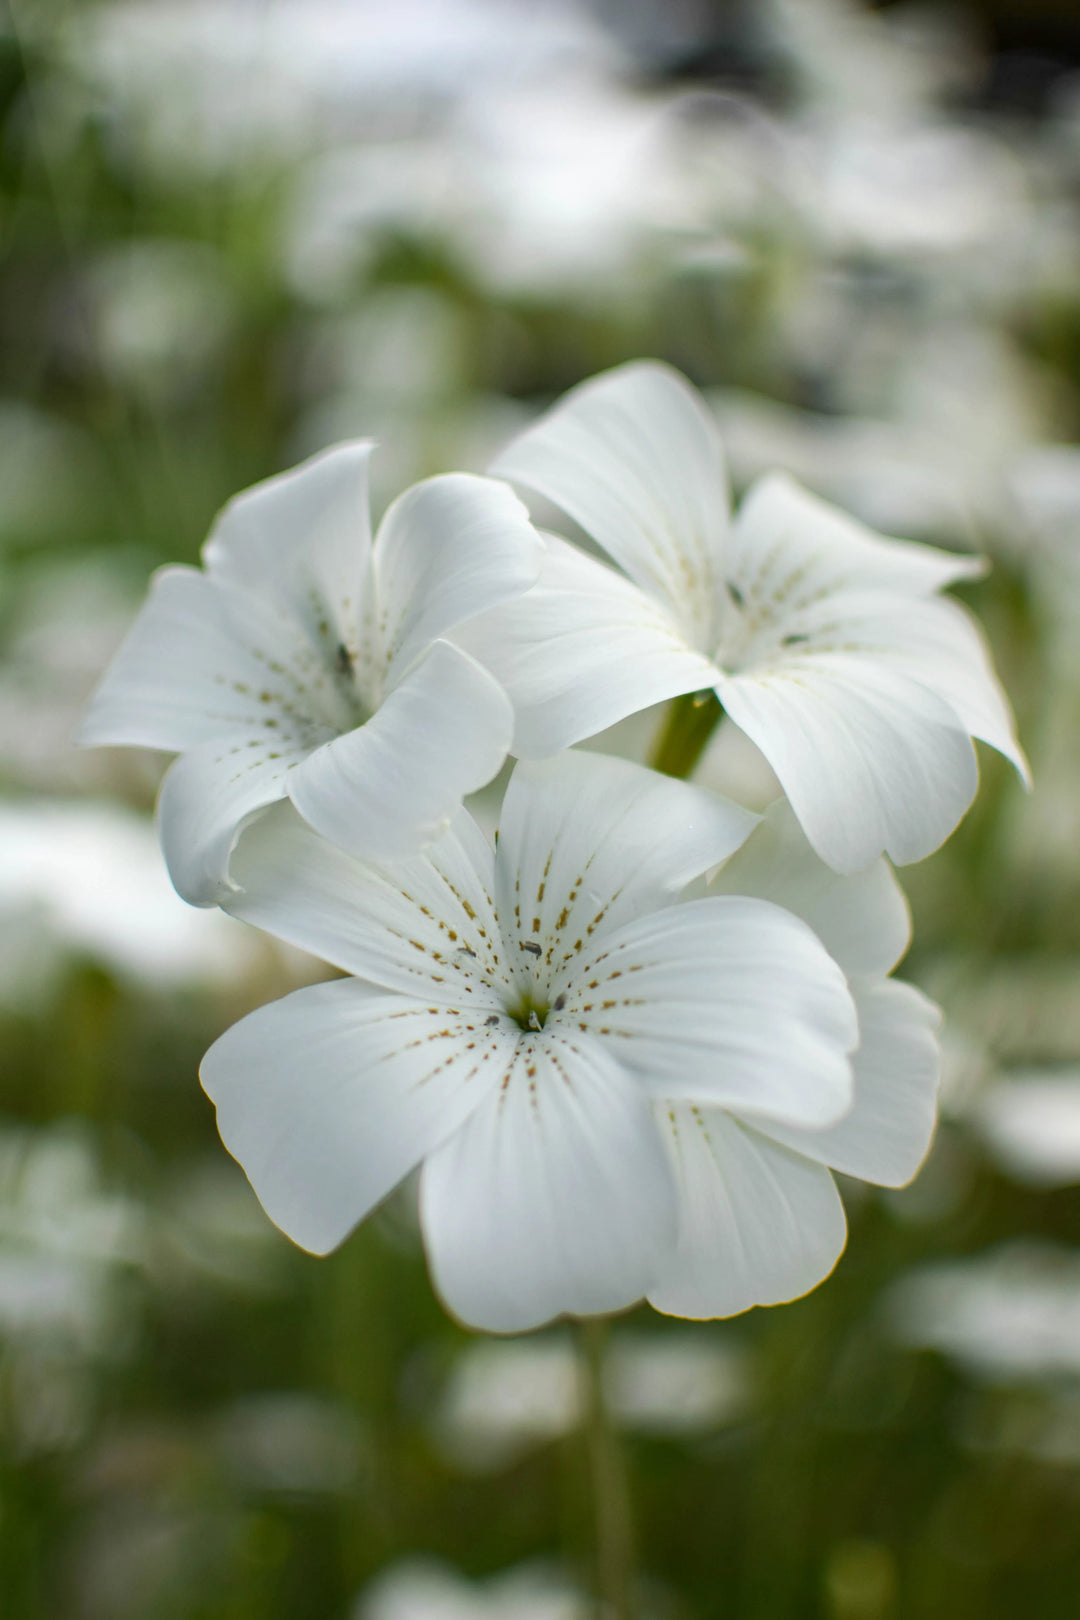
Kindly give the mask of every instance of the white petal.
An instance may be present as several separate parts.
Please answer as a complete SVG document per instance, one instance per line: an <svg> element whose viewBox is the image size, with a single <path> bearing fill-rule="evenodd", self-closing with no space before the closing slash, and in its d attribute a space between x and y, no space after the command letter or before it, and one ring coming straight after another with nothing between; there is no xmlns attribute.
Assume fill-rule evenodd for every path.
<svg viewBox="0 0 1080 1620"><path fill-rule="evenodd" d="M732 1316L753 1306L786 1302L811 1290L831 1272L847 1241L843 1207L828 1171L782 1148L719 1110L657 1107L678 1180L680 1207L679 1243L647 1296L656 1309L669 1314L699 1319Z"/></svg>
<svg viewBox="0 0 1080 1620"><path fill-rule="evenodd" d="M573 389L498 457L492 471L525 485L552 500L596 540L642 589L662 603L680 626L690 645L703 651L711 645L716 580L728 521L727 481L716 427L699 396L676 371L652 361L616 368Z"/></svg>
<svg viewBox="0 0 1080 1620"><path fill-rule="evenodd" d="M228 873L232 850L245 825L260 811L285 795L288 769L305 756L302 749L257 738L204 743L174 761L162 782L157 809L160 843L176 891L193 906L223 905L233 887Z"/></svg>
<svg viewBox="0 0 1080 1620"><path fill-rule="evenodd" d="M566 997L563 1008L553 1001L560 1024L587 1029L616 1051L619 1061L640 1075L652 1094L817 1127L835 1122L852 1104L851 1054L858 1041L857 1015L843 974L805 923L767 902L726 896L687 902L633 922L573 960L551 986Z"/></svg>
<svg viewBox="0 0 1080 1620"><path fill-rule="evenodd" d="M911 985L889 981L852 986L860 1021L860 1047L854 1057L855 1101L852 1111L837 1124L822 1131L800 1131L762 1120L760 1130L801 1154L866 1181L893 1187L905 1185L916 1173L928 1149L934 1128L941 1052L935 1034L940 1021L939 1009Z"/></svg>
<svg viewBox="0 0 1080 1620"><path fill-rule="evenodd" d="M466 811L458 813L451 828L427 853L379 871L358 861L307 827L290 803L271 809L244 833L233 856L230 873L237 887L224 903L229 913L367 980L440 1006L474 1004L487 1014L503 1005L485 982L499 974L501 948L493 901L493 852Z"/></svg>
<svg viewBox="0 0 1080 1620"><path fill-rule="evenodd" d="M451 474L426 480L405 492L391 506L380 524L374 548L374 570L380 617L380 634L387 670L387 685L392 687L433 640L468 619L526 591L539 575L543 547L525 508L509 487L494 480L463 474Z"/></svg>
<svg viewBox="0 0 1080 1620"><path fill-rule="evenodd" d="M353 979L302 989L247 1016L217 1041L203 1060L200 1080L216 1106L221 1140L243 1167L269 1217L299 1245L318 1254L329 1251L430 1152L461 1126L491 1088L500 1045L496 1038L474 1047L464 1015L456 1017L399 996L385 995Z"/></svg>
<svg viewBox="0 0 1080 1620"><path fill-rule="evenodd" d="M1016 738L1014 721L1007 700L994 673L982 632L961 604L949 600L930 599L864 628L890 661L907 668L910 673L947 700L969 733L984 741L1010 760L1026 783L1030 783L1029 766Z"/></svg>
<svg viewBox="0 0 1080 1620"><path fill-rule="evenodd" d="M718 679L715 689L730 716L761 750L776 774L813 847L826 862L840 872L858 872L884 851L899 865L921 859L942 843L970 805L978 783L973 745L951 707L917 681L866 656L836 655L829 663Z"/></svg>
<svg viewBox="0 0 1080 1620"><path fill-rule="evenodd" d="M435 642L384 701L370 721L315 752L289 778L289 794L306 821L335 842L366 859L385 860L410 855L445 831L465 794L484 786L502 767L511 739L514 718L508 698L491 675L459 648L441 641Z"/></svg>
<svg viewBox="0 0 1080 1620"><path fill-rule="evenodd" d="M426 1160L421 1181L421 1222L435 1284L449 1308L467 1324L491 1331L512 1332L536 1327L562 1313L599 1314L627 1307L642 1296L656 1272L657 1260L675 1242L674 1192L660 1136L638 1085L590 1041L547 1035L523 1038L516 1061L507 1064L497 1089L444 1146Z"/></svg>
<svg viewBox="0 0 1080 1620"><path fill-rule="evenodd" d="M370 441L351 441L336 446L234 497L219 514L203 549L204 563L212 576L268 600L302 624L314 643L331 656L340 643L354 653L362 587L367 571L371 546L368 494L368 464L373 445Z"/></svg>
<svg viewBox="0 0 1080 1620"><path fill-rule="evenodd" d="M880 589L924 596L956 580L975 577L986 571L982 559L948 553L926 545L880 537L848 515L806 491L782 474L772 474L755 484L741 504L729 538L727 580L734 584L749 614L779 609L792 613L828 593L847 588Z"/></svg>
<svg viewBox="0 0 1080 1620"><path fill-rule="evenodd" d="M997 680L980 631L960 603L935 597L910 597L899 602L894 592L846 588L822 595L800 608L788 604L750 647L740 666L744 673L763 673L782 667L798 677L830 666L838 655L858 654L919 682L947 702L966 731L990 744L1012 761L1024 779L1028 779L1027 764L1017 742L1010 708Z"/></svg>
<svg viewBox="0 0 1080 1620"><path fill-rule="evenodd" d="M223 736L273 730L284 718L292 728L297 719L317 717L336 726L349 723L349 707L330 670L298 627L269 607L192 569L178 567L161 570L153 577L149 595L92 700L79 737L85 745L137 745L179 751Z"/></svg>
<svg viewBox="0 0 1080 1620"><path fill-rule="evenodd" d="M846 974L881 975L887 974L906 951L910 938L910 914L902 891L886 861L878 860L857 874L846 876L838 874L814 853L786 799L771 804L758 828L710 882L710 893L745 895L773 901L807 922Z"/></svg>
<svg viewBox="0 0 1080 1620"><path fill-rule="evenodd" d="M630 714L676 695L713 686L717 672L711 662L692 649L674 619L658 602L614 571L555 536L544 536L545 552L540 579L529 592L456 632L453 638L489 668L511 696L516 715L513 751L520 757L545 757L592 735Z"/></svg>
<svg viewBox="0 0 1080 1620"><path fill-rule="evenodd" d="M572 751L549 761L518 764L504 798L496 863L496 896L504 940L523 986L546 982L567 963L574 963L622 924L673 901L691 880L731 854L753 830L757 817L714 794L617 758Z"/></svg>

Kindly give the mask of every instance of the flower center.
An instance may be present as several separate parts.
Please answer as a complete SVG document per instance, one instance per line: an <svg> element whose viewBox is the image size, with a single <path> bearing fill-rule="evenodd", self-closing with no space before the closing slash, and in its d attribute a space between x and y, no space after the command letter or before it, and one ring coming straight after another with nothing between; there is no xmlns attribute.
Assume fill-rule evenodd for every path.
<svg viewBox="0 0 1080 1620"><path fill-rule="evenodd" d="M534 996L526 991L516 1000L507 1006L507 1013L519 1026L523 1031L536 1032L543 1029L550 1009L548 1001Z"/></svg>

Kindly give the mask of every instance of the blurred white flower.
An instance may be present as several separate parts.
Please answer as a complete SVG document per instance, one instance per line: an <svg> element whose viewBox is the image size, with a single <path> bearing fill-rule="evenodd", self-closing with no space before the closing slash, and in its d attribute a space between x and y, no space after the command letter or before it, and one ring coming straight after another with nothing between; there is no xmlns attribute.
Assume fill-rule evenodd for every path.
<svg viewBox="0 0 1080 1620"><path fill-rule="evenodd" d="M522 1331L562 1314L608 1313L648 1295L679 1314L714 1315L754 1303L723 1285L729 1260L706 1229L708 1294L685 1283L700 1223L701 1157L723 1142L730 1199L764 1247L757 1297L789 1297L818 1281L843 1245L843 1219L828 1173L774 1141L834 1125L852 1106L850 1053L859 1035L844 977L807 925L773 904L726 894L673 905L685 884L733 853L755 820L733 804L623 761L573 753L539 766L518 766L505 797L495 855L465 812L427 856L377 872L320 840L284 805L248 830L233 859L238 890L227 903L238 916L319 954L357 976L296 993L249 1016L219 1040L202 1063L203 1084L217 1105L219 1129L273 1220L305 1248L325 1253L419 1163L421 1224L433 1277L448 1306L466 1322L495 1331Z"/></svg>
<svg viewBox="0 0 1080 1620"><path fill-rule="evenodd" d="M1031 1375L1052 1378L1080 1371L1080 1252L1054 1245L1016 1242L977 1256L931 1264L914 1270L893 1287L885 1298L885 1317L898 1341L915 1347L937 1349L979 1376L1006 1381Z"/></svg>
<svg viewBox="0 0 1080 1620"><path fill-rule="evenodd" d="M856 872L884 850L901 863L920 859L941 843L968 808L978 781L972 735L986 739L1027 775L1007 707L977 629L962 607L935 594L943 585L981 572L980 562L916 544L881 539L778 476L754 486L729 526L726 476L717 432L699 397L677 373L654 363L634 363L581 384L495 459L493 470L555 502L626 571L620 574L554 535L549 537L543 571L534 589L497 615L484 615L456 637L492 669L512 697L516 713L514 752L529 757L554 753L640 708L677 694L712 689L731 718L755 742L773 768L816 851L839 871Z"/></svg>
<svg viewBox="0 0 1080 1620"><path fill-rule="evenodd" d="M971 1112L974 1125L1005 1172L1026 1185L1048 1188L1080 1184L1080 1068L1015 1071L984 1087Z"/></svg>
<svg viewBox="0 0 1080 1620"><path fill-rule="evenodd" d="M108 1356L124 1343L124 1301L114 1288L118 1268L144 1262L146 1245L146 1211L138 1202L103 1188L97 1149L88 1131L72 1121L44 1130L7 1131L0 1135L0 1339L69 1357Z"/></svg>
<svg viewBox="0 0 1080 1620"><path fill-rule="evenodd" d="M583 1379L579 1352L570 1338L558 1331L536 1339L474 1342L465 1348L456 1360L436 1418L436 1433L443 1450L459 1467L478 1472L501 1470L527 1451L575 1430L583 1420ZM704 1339L697 1331L669 1328L662 1332L619 1330L610 1340L604 1362L605 1398L620 1428L666 1435L701 1434L743 1413L749 1398L749 1373L742 1348L729 1340Z"/></svg>
<svg viewBox="0 0 1080 1620"><path fill-rule="evenodd" d="M52 800L32 800L0 806L0 1003L25 1006L41 989L47 996L52 975L74 954L88 956L132 984L158 989L194 984L222 986L252 972L262 952L257 940L226 916L197 914L180 902L164 875L150 819L114 806Z"/></svg>
<svg viewBox="0 0 1080 1620"><path fill-rule="evenodd" d="M407 854L440 832L464 793L480 787L499 770L510 740L513 719L503 690L473 659L440 637L459 622L524 590L537 575L540 545L516 496L495 481L454 473L415 485L390 506L372 543L367 504L368 442L345 443L233 499L219 516L204 547L205 572L173 566L156 574L148 599L90 704L80 737L85 744L134 744L181 752L163 782L158 809L162 848L178 893L195 905L215 904L229 891L228 860L241 827L267 805L289 794L308 820L347 845L377 856Z"/></svg>
<svg viewBox="0 0 1080 1620"><path fill-rule="evenodd" d="M584 9L570 0L551 0L543 7L503 0L268 0L255 8L241 0L166 0L148 9L138 0L117 0L73 16L66 33L70 64L109 107L111 143L131 164L184 178L228 173L324 147L335 136L395 134L439 115L442 105L492 85L574 69L595 73L609 72L617 53Z"/></svg>
<svg viewBox="0 0 1080 1620"><path fill-rule="evenodd" d="M365 1589L352 1612L352 1620L585 1620L594 1607L554 1570L542 1565L520 1566L478 1583L470 1582L438 1560L416 1556L402 1560L380 1573Z"/></svg>

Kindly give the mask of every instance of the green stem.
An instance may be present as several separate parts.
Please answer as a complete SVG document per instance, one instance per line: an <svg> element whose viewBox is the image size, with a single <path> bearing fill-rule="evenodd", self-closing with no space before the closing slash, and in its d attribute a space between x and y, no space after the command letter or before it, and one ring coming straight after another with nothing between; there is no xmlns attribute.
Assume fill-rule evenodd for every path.
<svg viewBox="0 0 1080 1620"><path fill-rule="evenodd" d="M583 1417L593 1498L596 1540L597 1620L635 1620L636 1610L633 1599L633 1557L630 1500L625 1467L604 1394L603 1370L608 1321L598 1317L583 1319L580 1325L580 1360L583 1400Z"/></svg>
<svg viewBox="0 0 1080 1620"><path fill-rule="evenodd" d="M654 748L650 763L654 769L677 778L686 778L691 774L724 711L714 691L707 690L677 697L670 704L665 724Z"/></svg>

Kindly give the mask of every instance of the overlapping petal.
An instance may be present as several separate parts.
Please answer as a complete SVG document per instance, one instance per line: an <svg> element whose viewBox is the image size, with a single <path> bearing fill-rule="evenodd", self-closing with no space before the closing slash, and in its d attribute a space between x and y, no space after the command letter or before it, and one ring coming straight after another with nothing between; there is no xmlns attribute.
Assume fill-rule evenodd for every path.
<svg viewBox="0 0 1080 1620"><path fill-rule="evenodd" d="M514 716L507 696L492 676L462 650L438 640L417 660L367 723L321 746L291 773L286 786L295 805L312 825L341 846L376 861L406 856L444 832L464 795L485 785L499 771L510 745Z"/></svg>
<svg viewBox="0 0 1080 1620"><path fill-rule="evenodd" d="M267 742L283 718L292 728L307 720L342 727L355 723L346 695L331 669L299 627L269 604L188 567L169 567L155 574L148 596L90 704L79 735L84 745L137 745L178 751L223 737L262 736Z"/></svg>
<svg viewBox="0 0 1080 1620"><path fill-rule="evenodd" d="M318 647L355 649L361 597L371 548L367 468L374 445L370 440L341 443L234 497L220 513L203 548L203 559L211 577L271 602L294 618Z"/></svg>
<svg viewBox="0 0 1080 1620"><path fill-rule="evenodd" d="M231 855L238 839L251 818L284 795L289 770L305 757L309 743L297 743L277 734L272 738L222 739L198 745L175 760L163 779L157 806L159 840L172 882L183 899L196 906L225 905L234 887L228 872Z"/></svg>
<svg viewBox="0 0 1080 1620"><path fill-rule="evenodd" d="M302 989L249 1015L218 1040L203 1059L200 1079L216 1107L221 1138L243 1167L268 1215L299 1245L318 1254L330 1250L427 1155L458 1130L494 1086L499 1043L489 1039L481 1050L474 1041L474 1020L397 995L385 995L354 979Z"/></svg>
<svg viewBox="0 0 1080 1620"><path fill-rule="evenodd" d="M447 1143L428 1157L421 1177L421 1222L434 1281L448 1307L466 1322L498 1333L533 1328L564 1312L590 1316L624 1308L644 1296L675 1236L674 1182L644 1094L613 1059L588 1038L546 1034L545 1040L524 1040L494 1089Z"/></svg>
<svg viewBox="0 0 1080 1620"><path fill-rule="evenodd" d="M682 1105L657 1106L656 1112L676 1178L679 1198L679 1232L674 1250L666 1259L647 1297L656 1309L669 1314L700 1319L736 1315L755 1305L771 1305L794 1299L818 1285L834 1267L846 1242L846 1223L841 1202L828 1170L772 1141L725 1112Z"/></svg>
<svg viewBox="0 0 1080 1620"><path fill-rule="evenodd" d="M731 529L726 559L727 579L734 582L747 612L752 615L784 609L788 613L845 589L882 590L895 595L926 596L958 580L979 577L987 565L979 558L951 553L919 543L883 538L838 509L798 486L784 474L772 474L755 483L743 501Z"/></svg>
<svg viewBox="0 0 1080 1620"><path fill-rule="evenodd" d="M675 695L710 687L717 674L711 662L689 646L675 619L660 603L621 575L555 536L546 535L542 571L530 592L454 633L454 639L488 667L510 695L517 715L512 752L524 758L548 757L629 715Z"/></svg>
<svg viewBox="0 0 1080 1620"><path fill-rule="evenodd" d="M835 962L850 976L881 977L891 971L907 949L912 925L906 899L886 861L878 860L854 875L841 875L814 854L789 804L781 798L770 805L752 835L710 880L709 893L750 896L774 902L809 923Z"/></svg>
<svg viewBox="0 0 1080 1620"><path fill-rule="evenodd" d="M680 627L690 648L707 648L712 634L716 576L728 523L726 472L716 428L701 400L677 372L656 362L638 362L615 369L576 387L499 455L492 469L496 475L520 483L552 500L597 541L640 587L662 604Z"/></svg>
<svg viewBox="0 0 1080 1620"><path fill-rule="evenodd" d="M509 487L494 480L462 474L450 474L424 480L394 500L379 527L374 549L374 574L378 608L378 633L385 664L385 690L391 690L432 642L461 623L522 593L537 579L544 550L525 509Z"/></svg>
<svg viewBox="0 0 1080 1620"><path fill-rule="evenodd" d="M751 833L759 818L734 804L691 784L672 781L621 759L572 751L548 762L518 765L503 801L496 871L497 902L506 942L523 983L559 983L591 959L601 941L626 922L673 902L690 881L727 858Z"/></svg>
<svg viewBox="0 0 1080 1620"><path fill-rule="evenodd" d="M355 975L395 992L421 997L438 1006L481 1005L487 1013L503 1006L491 984L501 981L502 953L494 907L493 855L482 834L466 811L459 811L450 829L426 852L382 870L359 861L314 832L288 803L276 806L241 836L230 870L236 887L223 904L232 914Z"/></svg>
<svg viewBox="0 0 1080 1620"><path fill-rule="evenodd" d="M913 678L882 663L839 653L829 662L718 679L715 690L731 718L754 741L771 765L815 850L836 870L849 874L867 865L884 850L899 864L920 860L940 845L956 825L974 798L978 780L976 759L969 735L945 700Z"/></svg>
<svg viewBox="0 0 1080 1620"><path fill-rule="evenodd" d="M871 1183L894 1187L905 1185L916 1174L929 1148L935 1125L940 1056L936 1033L940 1020L939 1009L910 984L885 980L852 985L859 1020L860 1046L854 1057L855 1103L847 1117L821 1131L800 1131L776 1122L760 1121L760 1130L803 1156Z"/></svg>
<svg viewBox="0 0 1080 1620"><path fill-rule="evenodd" d="M807 925L769 902L727 896L692 901L638 919L616 932L566 972L566 1009L559 1014L617 1049L619 1060L638 1073L652 1094L815 1126L832 1123L849 1110L853 1098L849 1055L858 1043L857 1017L844 976Z"/></svg>

